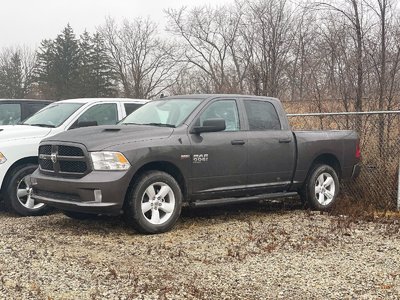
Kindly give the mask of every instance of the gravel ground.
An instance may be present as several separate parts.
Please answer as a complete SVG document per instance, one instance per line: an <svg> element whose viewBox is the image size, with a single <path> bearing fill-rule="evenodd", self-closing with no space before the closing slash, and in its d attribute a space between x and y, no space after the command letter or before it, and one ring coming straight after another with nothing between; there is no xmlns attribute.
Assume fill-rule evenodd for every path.
<svg viewBox="0 0 400 300"><path fill-rule="evenodd" d="M76 221L57 213L46 216L18 218L0 210L1 237L0 242L0 299L344 299L400 299L400 226L397 220L374 222L352 221L345 217L340 217L301 210L297 207L274 204L259 204L243 206L231 206L227 208L185 209L179 223L172 232L150 236L139 235L125 225L120 218L101 218L94 220Z"/></svg>

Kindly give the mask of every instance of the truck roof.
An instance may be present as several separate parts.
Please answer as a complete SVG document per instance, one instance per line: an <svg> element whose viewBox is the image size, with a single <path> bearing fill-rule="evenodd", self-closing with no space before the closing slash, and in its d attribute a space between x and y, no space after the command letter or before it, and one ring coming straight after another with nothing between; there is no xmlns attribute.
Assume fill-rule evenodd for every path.
<svg viewBox="0 0 400 300"><path fill-rule="evenodd" d="M0 99L0 102L7 102L18 103L33 102L50 103L55 102L55 100L36 99L35 99Z"/></svg>
<svg viewBox="0 0 400 300"><path fill-rule="evenodd" d="M145 103L149 101L150 100L142 99L122 98L76 98L78 99L73 99L61 100L57 102L63 103L67 102L74 103L84 103L103 102L107 102L111 101L116 102L128 102Z"/></svg>
<svg viewBox="0 0 400 300"><path fill-rule="evenodd" d="M195 99L204 99L204 100L212 98L220 98L218 97L225 98L233 97L238 98L248 98L262 100L276 101L280 102L280 100L276 98L273 97L261 96L245 95L239 94L190 94L186 95L172 95L161 99L186 99L190 98Z"/></svg>

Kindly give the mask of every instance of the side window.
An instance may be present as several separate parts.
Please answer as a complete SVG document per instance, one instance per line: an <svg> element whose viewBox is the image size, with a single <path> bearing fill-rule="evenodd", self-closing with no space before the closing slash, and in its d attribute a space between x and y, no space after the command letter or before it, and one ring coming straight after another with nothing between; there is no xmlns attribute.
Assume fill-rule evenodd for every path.
<svg viewBox="0 0 400 300"><path fill-rule="evenodd" d="M208 119L220 118L224 119L226 123L226 127L225 131L236 131L240 130L240 126L238 112L236 102L235 100L221 100L215 102L208 106L204 112L200 116L200 126L202 126L204 121Z"/></svg>
<svg viewBox="0 0 400 300"><path fill-rule="evenodd" d="M281 126L279 118L277 113L274 107L271 103L263 101L244 101L245 108L247 115L250 130L258 131L267 130L280 130Z"/></svg>
<svg viewBox="0 0 400 300"><path fill-rule="evenodd" d="M84 112L78 119L77 123L93 123L92 125L113 125L117 123L118 119L117 108L116 104L110 103L106 103L104 104L100 104L93 106Z"/></svg>
<svg viewBox="0 0 400 300"><path fill-rule="evenodd" d="M7 103L3 104L0 104L0 125L13 125L21 121L21 108L20 104L16 104Z"/></svg>
<svg viewBox="0 0 400 300"><path fill-rule="evenodd" d="M141 106L142 106L142 104L134 103L124 103L125 111L126 111L126 115L129 115L130 114Z"/></svg>

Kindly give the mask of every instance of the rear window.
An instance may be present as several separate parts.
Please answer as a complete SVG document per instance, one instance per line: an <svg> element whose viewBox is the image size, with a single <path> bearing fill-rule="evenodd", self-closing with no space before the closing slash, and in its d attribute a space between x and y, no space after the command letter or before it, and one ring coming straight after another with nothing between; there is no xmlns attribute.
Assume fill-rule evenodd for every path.
<svg viewBox="0 0 400 300"><path fill-rule="evenodd" d="M126 115L128 115L135 111L137 109L144 104L132 103L124 103L125 111L126 111Z"/></svg>
<svg viewBox="0 0 400 300"><path fill-rule="evenodd" d="M262 101L256 101L253 100L249 101L244 101L247 116L249 125L249 129L253 131L274 130L280 130L281 126L279 118L274 106L270 102Z"/></svg>
<svg viewBox="0 0 400 300"><path fill-rule="evenodd" d="M0 125L12 125L16 124L21 121L21 108L20 104L4 103L5 104L0 104Z"/></svg>

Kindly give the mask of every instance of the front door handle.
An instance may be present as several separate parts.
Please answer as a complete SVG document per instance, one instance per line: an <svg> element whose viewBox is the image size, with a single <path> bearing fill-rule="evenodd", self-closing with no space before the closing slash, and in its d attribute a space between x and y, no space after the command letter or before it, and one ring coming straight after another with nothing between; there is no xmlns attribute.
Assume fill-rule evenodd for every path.
<svg viewBox="0 0 400 300"><path fill-rule="evenodd" d="M231 143L233 145L244 145L245 143L245 141L243 140L232 140Z"/></svg>
<svg viewBox="0 0 400 300"><path fill-rule="evenodd" d="M279 138L279 143L289 143L293 140L290 138L281 138L280 140Z"/></svg>

